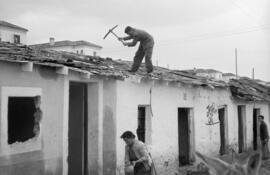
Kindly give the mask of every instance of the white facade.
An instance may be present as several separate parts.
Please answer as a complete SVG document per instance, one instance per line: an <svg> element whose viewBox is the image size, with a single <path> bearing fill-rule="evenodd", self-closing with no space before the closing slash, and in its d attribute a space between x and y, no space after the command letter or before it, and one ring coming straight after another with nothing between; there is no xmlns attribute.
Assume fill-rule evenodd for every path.
<svg viewBox="0 0 270 175"><path fill-rule="evenodd" d="M223 81L228 82L232 79L235 79L237 77L234 75L223 75L223 79L222 77Z"/></svg>
<svg viewBox="0 0 270 175"><path fill-rule="evenodd" d="M178 108L190 109L188 120L189 148L190 159L194 159L194 152L198 151L204 154L218 156L221 142L219 119L217 109L225 108L225 135L227 151L231 148L238 152L238 105L244 106L244 149L253 148L253 109L260 109L260 114L265 115L265 121L269 127L270 104L265 102L258 102L254 103L243 101L237 101L233 99L230 89L217 87L214 89L186 84L161 81L147 80L135 81L135 79L126 79L122 81L113 79L101 79L97 77L88 77L78 69L68 70L64 67L48 68L48 64L32 65L26 69L24 63L0 63L0 83L1 87L0 96L2 100L1 105L1 135L3 136L0 149L0 172L8 172L5 168L7 163L12 172L18 171L28 173L33 171L37 174L60 174L67 175L70 167L75 167L69 160L69 148L72 143L68 133L75 132L77 137L81 137L78 132L82 126L71 129L69 122L73 115L69 116L69 111L73 105L69 105L70 99L70 82L80 82L87 86L87 114L83 117L87 117L87 146L88 166L90 174L117 175L123 174L124 168L124 151L125 143L120 137L123 132L129 130L135 133L138 127L138 107L147 106L146 125L146 143L152 155L158 174L171 175L179 174L179 148L181 137L179 133L179 117ZM12 146L4 144L3 139L7 136L4 131L7 126L6 113L8 96L32 96L41 95L41 107L43 114L41 140L35 140ZM209 105L214 109L212 113L213 125L208 125ZM18 154L24 153L28 157L20 158ZM76 151L79 152L86 149L77 147ZM30 168L21 170L22 165ZM13 165L18 161L20 166ZM78 120L81 115L75 116ZM39 160L42 164L36 165ZM42 169L45 165L47 169ZM31 157L32 161L27 160ZM10 79L14 81L6 81Z"/></svg>
<svg viewBox="0 0 270 175"><path fill-rule="evenodd" d="M0 170L1 174L58 174L67 175L72 170L86 172L90 174L109 175L122 175L124 170L124 152L125 143L120 137L124 131L130 130L136 134L139 122L139 109L145 106L145 141L152 155L158 174L165 175L173 175L178 174L183 152L188 155L189 164L195 160L195 150L204 154L216 156L220 154L221 142L224 135L224 153L228 153L230 149L239 150L239 139L243 138L243 151L253 147L254 125L258 116L253 116L254 110L265 116L265 121L269 129L270 113L269 93L265 93L266 97L261 99L268 99L268 102L256 102L241 101L237 98L252 100L248 98L241 98L241 93L237 94L222 83L218 86L201 86L193 84L142 77L135 75L119 80L114 76L95 75L85 70L71 66L63 65L60 60L58 63L44 62L38 59L32 62L10 59L5 57L16 58L12 49L9 55L1 54L0 75L0 98L1 102L0 123ZM22 124L23 121L9 120L9 103L10 97L39 97L40 101L33 104L41 109L39 135L32 136L23 141L19 140L11 143L7 142L9 122ZM239 122L242 127L243 137L239 137ZM220 117L224 119L224 127L222 130ZM29 129L37 125L24 125ZM36 116L32 115L31 121L36 121ZM243 115L239 116L239 107ZM183 114L181 109L188 111ZM259 148L261 143L256 140ZM181 134L179 130L187 132ZM22 113L15 114L21 117ZM220 115L221 108L224 113ZM188 145L184 149L182 145ZM21 47L23 53L25 48Z"/></svg>
<svg viewBox="0 0 270 175"><path fill-rule="evenodd" d="M78 45L80 46L66 46L52 47L47 49L49 49L59 51L63 51L75 53L80 54L87 55L96 56L100 53L98 52L102 49L98 48L89 46L82 46Z"/></svg>
<svg viewBox="0 0 270 175"><path fill-rule="evenodd" d="M222 73L220 72L215 72L209 73L204 72L200 73L196 73L197 76L200 76L209 78L213 78L217 80L222 80L223 76L222 78Z"/></svg>
<svg viewBox="0 0 270 175"><path fill-rule="evenodd" d="M117 98L116 119L117 165L118 169L123 169L124 157L124 142L119 138L124 131L129 130L135 133L138 126L138 106L143 105L150 105L150 87L152 92L151 101L153 116L148 115L146 121L146 126L152 126L145 130L151 133L146 138L146 142L151 152L159 174L174 174L179 170L179 165L178 108L189 108L191 112L190 116L190 141L191 155L195 150L205 154L216 156L219 155L220 144L220 124L207 125L208 120L207 115L207 106L212 106L217 110L221 108L225 108L226 142L226 150L232 148L238 152L238 105L245 105L245 120L244 125L246 126L245 131L246 138L244 142L244 149L253 148L253 108L260 108L260 114L264 115L266 123L269 127L269 118L270 108L268 103L256 103L256 104L245 102L237 102L232 100L230 90L226 89L218 89L212 90L207 88L188 86L190 85L176 86L170 86L146 84L138 84L118 81L117 86ZM219 121L218 112L213 112L213 119L214 123Z"/></svg>
<svg viewBox="0 0 270 175"><path fill-rule="evenodd" d="M88 42L83 40L75 41L66 40L60 41L54 41L56 40L52 37L51 36L48 43L46 43L30 45L30 47L44 49L49 50L64 51L78 54L83 55L97 56L102 48L101 46Z"/></svg>
<svg viewBox="0 0 270 175"><path fill-rule="evenodd" d="M1 41L9 42L14 43L14 35L16 35L20 36L20 43L23 44L27 44L27 39L26 34L27 36L27 31L19 29L12 28L4 26L1 26L0 24L0 35Z"/></svg>

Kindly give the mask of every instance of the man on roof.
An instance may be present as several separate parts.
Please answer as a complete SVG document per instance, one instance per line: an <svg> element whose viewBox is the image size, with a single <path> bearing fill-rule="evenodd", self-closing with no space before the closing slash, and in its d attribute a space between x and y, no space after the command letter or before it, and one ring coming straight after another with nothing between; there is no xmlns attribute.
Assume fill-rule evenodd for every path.
<svg viewBox="0 0 270 175"><path fill-rule="evenodd" d="M132 67L129 71L134 73L135 72L137 71L140 66L143 59L145 56L145 61L147 72L147 73L151 73L153 70L152 60L151 59L154 45L154 41L152 36L148 33L145 31L138 29L133 28L133 27L128 26L125 28L125 32L128 36L121 38L118 39L124 41L133 39L132 40L131 42L125 42L124 45L129 47L133 47L136 46L137 42L141 42L140 43L139 47L134 57L134 61Z"/></svg>

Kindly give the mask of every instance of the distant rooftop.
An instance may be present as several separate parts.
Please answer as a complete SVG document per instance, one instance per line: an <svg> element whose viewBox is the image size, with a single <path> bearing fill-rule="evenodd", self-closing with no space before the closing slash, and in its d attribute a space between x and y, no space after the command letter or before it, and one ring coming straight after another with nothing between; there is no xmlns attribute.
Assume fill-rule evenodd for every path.
<svg viewBox="0 0 270 175"><path fill-rule="evenodd" d="M195 68L194 69L186 70L184 70L184 71L195 74L198 73L221 73L221 72L214 69L207 69L197 68L199 69Z"/></svg>
<svg viewBox="0 0 270 175"><path fill-rule="evenodd" d="M100 49L103 47L90 42L82 40L76 41L64 40L62 41L56 41L54 42L53 40L53 44L49 42L47 43L36 44L30 45L28 46L35 48L45 48L43 49L47 48L51 48L65 46L86 46L95 47Z"/></svg>
<svg viewBox="0 0 270 175"><path fill-rule="evenodd" d="M0 26L4 26L7 27L21 30L28 31L28 29L15 25L5 21L1 20L0 21Z"/></svg>
<svg viewBox="0 0 270 175"><path fill-rule="evenodd" d="M221 75L226 76L237 76L235 74L231 73L224 73Z"/></svg>

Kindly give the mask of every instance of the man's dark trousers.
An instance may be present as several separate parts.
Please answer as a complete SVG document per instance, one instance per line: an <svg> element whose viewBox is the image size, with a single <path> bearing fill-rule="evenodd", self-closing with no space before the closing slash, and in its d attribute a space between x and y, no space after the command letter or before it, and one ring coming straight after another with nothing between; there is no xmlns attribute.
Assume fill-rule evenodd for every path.
<svg viewBox="0 0 270 175"><path fill-rule="evenodd" d="M136 72L140 66L143 59L145 56L145 61L147 72L149 73L153 71L153 67L151 57L152 57L153 47L151 47L143 48L142 44L141 43L134 57L133 65L132 66L131 70L132 72Z"/></svg>
<svg viewBox="0 0 270 175"><path fill-rule="evenodd" d="M263 159L264 159L268 158L269 154L268 144L269 136L268 129L266 124L263 120L260 125L260 135L262 150L263 155Z"/></svg>

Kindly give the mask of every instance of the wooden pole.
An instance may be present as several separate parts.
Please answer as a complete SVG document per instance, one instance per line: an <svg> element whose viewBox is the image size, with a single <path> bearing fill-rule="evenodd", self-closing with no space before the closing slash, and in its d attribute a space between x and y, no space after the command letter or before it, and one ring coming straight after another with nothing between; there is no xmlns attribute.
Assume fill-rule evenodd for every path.
<svg viewBox="0 0 270 175"><path fill-rule="evenodd" d="M238 52L237 54L237 48L235 48L235 64L236 68L235 66L236 72L236 79L238 79L238 54L237 56Z"/></svg>

